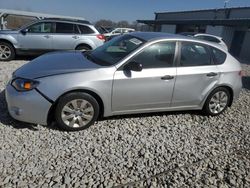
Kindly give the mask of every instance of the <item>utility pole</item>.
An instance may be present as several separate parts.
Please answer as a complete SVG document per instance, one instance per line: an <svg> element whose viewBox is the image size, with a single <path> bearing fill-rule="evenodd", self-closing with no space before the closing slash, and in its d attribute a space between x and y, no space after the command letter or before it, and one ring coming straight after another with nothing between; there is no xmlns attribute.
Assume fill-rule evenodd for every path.
<svg viewBox="0 0 250 188"><path fill-rule="evenodd" d="M231 1L229 0L225 0L224 3L224 8L227 8L227 4Z"/></svg>

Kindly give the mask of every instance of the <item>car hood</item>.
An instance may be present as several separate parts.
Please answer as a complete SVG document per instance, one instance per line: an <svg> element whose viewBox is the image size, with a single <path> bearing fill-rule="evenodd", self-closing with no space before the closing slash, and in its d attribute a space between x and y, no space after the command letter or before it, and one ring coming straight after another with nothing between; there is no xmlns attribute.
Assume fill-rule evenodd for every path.
<svg viewBox="0 0 250 188"><path fill-rule="evenodd" d="M48 53L37 58L31 61L18 69L14 72L14 77L18 77L32 79L49 76L61 74L85 71L96 69L101 67L101 66L94 63L85 58L81 52L75 51L71 51L67 52L58 52Z"/></svg>
<svg viewBox="0 0 250 188"><path fill-rule="evenodd" d="M0 30L0 34L16 34L20 31L17 30Z"/></svg>

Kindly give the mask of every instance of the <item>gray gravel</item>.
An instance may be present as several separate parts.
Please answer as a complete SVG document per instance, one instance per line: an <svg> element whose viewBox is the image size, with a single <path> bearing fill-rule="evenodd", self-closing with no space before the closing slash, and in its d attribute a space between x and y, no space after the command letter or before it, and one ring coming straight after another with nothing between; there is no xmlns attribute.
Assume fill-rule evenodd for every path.
<svg viewBox="0 0 250 188"><path fill-rule="evenodd" d="M242 65L247 75L243 78L244 87L239 100L228 110L218 117L205 117L196 112L155 113L154 114L112 117L100 121L85 131L69 133L60 131L54 126L47 127L39 125L32 125L15 121L8 115L4 98L3 89L13 70L27 62L25 61L0 62L0 65L0 154L0 187L131 187L219 187L223 188L230 187L250 187L250 79L250 65Z"/></svg>

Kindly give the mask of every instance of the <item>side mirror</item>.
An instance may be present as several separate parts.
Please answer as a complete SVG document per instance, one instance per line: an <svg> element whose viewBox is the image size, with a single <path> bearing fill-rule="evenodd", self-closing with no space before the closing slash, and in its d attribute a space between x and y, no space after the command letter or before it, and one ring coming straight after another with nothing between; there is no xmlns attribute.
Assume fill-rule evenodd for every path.
<svg viewBox="0 0 250 188"><path fill-rule="evenodd" d="M142 71L143 66L141 66L143 65L137 62L133 61L131 62L130 62L126 65L125 65L124 69L127 70L135 71L138 72Z"/></svg>
<svg viewBox="0 0 250 188"><path fill-rule="evenodd" d="M21 30L21 32L24 36L28 31L28 29L25 29Z"/></svg>

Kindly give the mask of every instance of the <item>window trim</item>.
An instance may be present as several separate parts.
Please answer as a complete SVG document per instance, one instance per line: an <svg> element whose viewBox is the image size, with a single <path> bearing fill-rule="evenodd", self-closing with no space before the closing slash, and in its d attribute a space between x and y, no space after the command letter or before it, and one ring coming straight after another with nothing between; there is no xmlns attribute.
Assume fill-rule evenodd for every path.
<svg viewBox="0 0 250 188"><path fill-rule="evenodd" d="M213 60L213 58L211 48L209 45L203 43L192 41L178 41L179 45L178 52L178 58L176 67L182 67L180 68L191 67L199 67L210 66L214 66L215 64ZM181 57L181 50L183 43L190 43L197 44L202 46L207 50L210 57L210 64L208 65L203 65L187 66L182 66L180 65Z"/></svg>

